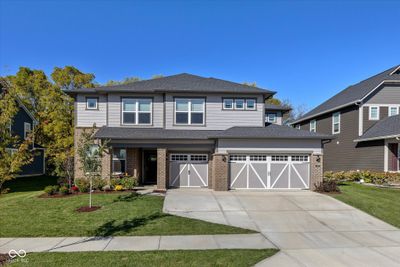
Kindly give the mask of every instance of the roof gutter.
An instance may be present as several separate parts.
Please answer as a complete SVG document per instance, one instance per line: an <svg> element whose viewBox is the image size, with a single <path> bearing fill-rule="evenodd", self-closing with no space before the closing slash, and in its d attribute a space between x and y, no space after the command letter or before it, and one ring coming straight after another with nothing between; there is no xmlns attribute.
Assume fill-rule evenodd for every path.
<svg viewBox="0 0 400 267"><path fill-rule="evenodd" d="M353 142L360 142L371 141L385 139L397 138L400 137L400 134L398 134L394 135L382 136L367 138L361 138L353 140Z"/></svg>

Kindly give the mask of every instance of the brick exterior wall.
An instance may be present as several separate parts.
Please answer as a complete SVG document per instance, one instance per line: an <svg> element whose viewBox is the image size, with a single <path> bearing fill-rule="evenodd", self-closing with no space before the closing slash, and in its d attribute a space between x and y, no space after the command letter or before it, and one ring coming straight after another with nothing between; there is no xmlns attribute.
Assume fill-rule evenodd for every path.
<svg viewBox="0 0 400 267"><path fill-rule="evenodd" d="M310 189L313 190L315 189L315 185L317 185L321 183L323 179L323 155L319 154L312 154L310 160L310 173L311 171L310 178Z"/></svg>
<svg viewBox="0 0 400 267"><path fill-rule="evenodd" d="M212 165L213 167L213 155L211 154L209 154L208 163L208 188L212 189L213 187L213 173L212 175L213 170Z"/></svg>
<svg viewBox="0 0 400 267"><path fill-rule="evenodd" d="M138 148L127 148L126 168L126 173L127 171L128 175L132 176L137 179L138 182L140 182L141 174L141 163L142 165L141 158L141 150Z"/></svg>
<svg viewBox="0 0 400 267"><path fill-rule="evenodd" d="M168 174L169 170L168 161L168 156L167 149L163 148L158 148L157 151L157 189L160 190L166 190L168 187L169 182L168 181Z"/></svg>
<svg viewBox="0 0 400 267"><path fill-rule="evenodd" d="M109 153L104 154L103 159L102 157L102 162L101 177L106 180L109 181L111 177L112 163L112 159L111 148Z"/></svg>
<svg viewBox="0 0 400 267"><path fill-rule="evenodd" d="M212 171L212 188L216 191L228 191L229 189L229 185L228 164L228 155L226 154L219 154L215 153L217 154L213 154Z"/></svg>

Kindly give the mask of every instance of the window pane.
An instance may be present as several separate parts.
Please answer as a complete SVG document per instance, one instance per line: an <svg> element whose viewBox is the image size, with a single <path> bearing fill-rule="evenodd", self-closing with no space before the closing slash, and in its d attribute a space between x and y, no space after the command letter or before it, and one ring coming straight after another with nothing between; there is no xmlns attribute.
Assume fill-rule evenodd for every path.
<svg viewBox="0 0 400 267"><path fill-rule="evenodd" d="M243 109L244 107L244 100L242 99L236 99L235 101L235 105L236 109Z"/></svg>
<svg viewBox="0 0 400 267"><path fill-rule="evenodd" d="M339 130L339 124L334 124L334 132L338 132Z"/></svg>
<svg viewBox="0 0 400 267"><path fill-rule="evenodd" d="M188 111L188 100L181 99L177 99L176 102L176 111Z"/></svg>
<svg viewBox="0 0 400 267"><path fill-rule="evenodd" d="M247 105L247 109L255 109L255 100L253 99L247 99L247 103L246 101Z"/></svg>
<svg viewBox="0 0 400 267"><path fill-rule="evenodd" d="M203 107L204 101L203 99L193 99L191 102L191 107L192 105L191 110L194 111L203 111Z"/></svg>
<svg viewBox="0 0 400 267"><path fill-rule="evenodd" d="M152 100L146 99L142 99L138 101L139 103L139 111L150 111L151 101Z"/></svg>
<svg viewBox="0 0 400 267"><path fill-rule="evenodd" d="M334 122L335 123L339 123L339 114L335 114L333 118Z"/></svg>
<svg viewBox="0 0 400 267"><path fill-rule="evenodd" d="M396 107L391 107L390 109L389 116L393 116L398 114L398 108Z"/></svg>
<svg viewBox="0 0 400 267"><path fill-rule="evenodd" d="M177 112L176 115L176 123L179 124L188 124L188 113L186 112Z"/></svg>
<svg viewBox="0 0 400 267"><path fill-rule="evenodd" d="M123 123L126 124L134 124L136 123L136 119L135 117L136 113L128 113L124 112L123 115Z"/></svg>
<svg viewBox="0 0 400 267"><path fill-rule="evenodd" d="M275 122L276 120L276 114L274 113L268 113L268 121L271 122Z"/></svg>
<svg viewBox="0 0 400 267"><path fill-rule="evenodd" d="M135 111L136 109L136 101L133 99L124 99L122 100L123 102L123 111Z"/></svg>
<svg viewBox="0 0 400 267"><path fill-rule="evenodd" d="M97 107L97 99L95 98L87 98L87 108L90 109L96 109Z"/></svg>
<svg viewBox="0 0 400 267"><path fill-rule="evenodd" d="M139 113L139 124L150 124L151 118L151 114L149 113Z"/></svg>
<svg viewBox="0 0 400 267"><path fill-rule="evenodd" d="M113 159L126 159L126 149L120 148L113 148Z"/></svg>
<svg viewBox="0 0 400 267"><path fill-rule="evenodd" d="M203 113L192 113L191 116L191 123L194 124L203 124Z"/></svg>
<svg viewBox="0 0 400 267"><path fill-rule="evenodd" d="M378 108L376 107L370 107L371 120L372 119L377 119L378 117Z"/></svg>
<svg viewBox="0 0 400 267"><path fill-rule="evenodd" d="M126 171L125 164L125 160L113 160L113 172L116 173L125 173Z"/></svg>
<svg viewBox="0 0 400 267"><path fill-rule="evenodd" d="M232 109L233 107L233 100L231 99L224 99L224 108L227 109Z"/></svg>

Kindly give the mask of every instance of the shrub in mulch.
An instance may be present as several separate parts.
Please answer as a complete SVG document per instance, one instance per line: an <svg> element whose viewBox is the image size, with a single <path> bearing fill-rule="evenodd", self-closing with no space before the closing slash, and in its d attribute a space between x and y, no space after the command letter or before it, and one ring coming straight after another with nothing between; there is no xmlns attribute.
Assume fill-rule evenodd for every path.
<svg viewBox="0 0 400 267"><path fill-rule="evenodd" d="M318 184L315 184L315 190L316 192L325 193L340 193L340 190L338 186L336 181L332 180L324 180L324 181Z"/></svg>
<svg viewBox="0 0 400 267"><path fill-rule="evenodd" d="M59 198L72 197L78 195L85 195L89 194L88 192L82 193L83 192L78 192L76 193L68 194L64 195L60 194L49 195L46 193L42 194L37 197L41 198ZM112 191L107 190L103 191L93 191L92 194L111 194L125 192L135 192L138 190L130 190L116 191Z"/></svg>
<svg viewBox="0 0 400 267"><path fill-rule="evenodd" d="M93 206L91 207L87 206L83 206L85 207L81 207L75 210L78 212L90 212L95 211L101 208L101 206Z"/></svg>
<svg viewBox="0 0 400 267"><path fill-rule="evenodd" d="M0 252L0 266L3 266L4 265L11 260L11 257L7 254L1 254Z"/></svg>

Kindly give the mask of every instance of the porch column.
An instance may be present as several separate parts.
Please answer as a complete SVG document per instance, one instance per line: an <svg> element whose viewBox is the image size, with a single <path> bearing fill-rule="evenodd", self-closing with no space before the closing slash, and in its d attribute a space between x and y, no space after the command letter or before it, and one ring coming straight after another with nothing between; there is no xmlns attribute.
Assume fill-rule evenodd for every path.
<svg viewBox="0 0 400 267"><path fill-rule="evenodd" d="M217 153L213 155L212 170L212 185L214 190L217 191L228 191L229 189L229 185L228 164L228 154Z"/></svg>
<svg viewBox="0 0 400 267"><path fill-rule="evenodd" d="M141 172L141 160L140 149L138 148L127 148L126 171L129 175L134 177L139 182L140 182Z"/></svg>
<svg viewBox="0 0 400 267"><path fill-rule="evenodd" d="M323 155L321 154L312 154L310 160L310 184L310 188L311 190L315 190L316 185L319 185L323 180Z"/></svg>
<svg viewBox="0 0 400 267"><path fill-rule="evenodd" d="M168 164L167 149L165 148L158 148L157 151L157 189L160 190L166 190L168 187Z"/></svg>
<svg viewBox="0 0 400 267"><path fill-rule="evenodd" d="M111 176L112 162L112 149L110 149L110 153L105 153L102 159L101 177L106 180L109 181Z"/></svg>

